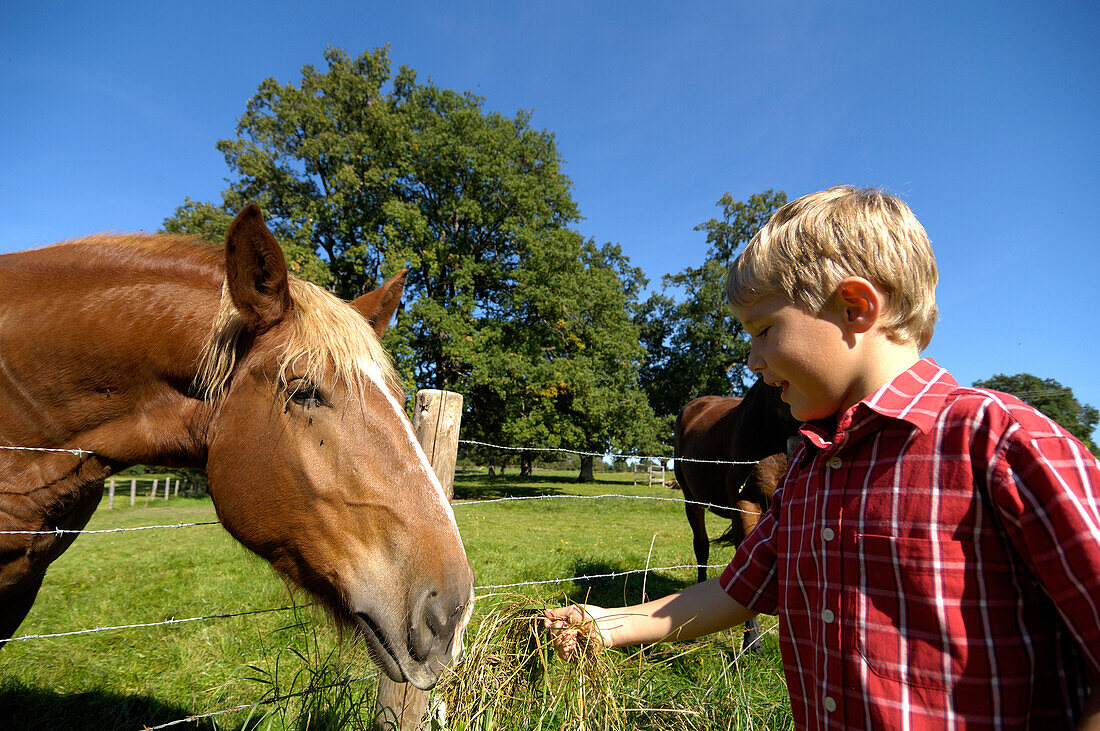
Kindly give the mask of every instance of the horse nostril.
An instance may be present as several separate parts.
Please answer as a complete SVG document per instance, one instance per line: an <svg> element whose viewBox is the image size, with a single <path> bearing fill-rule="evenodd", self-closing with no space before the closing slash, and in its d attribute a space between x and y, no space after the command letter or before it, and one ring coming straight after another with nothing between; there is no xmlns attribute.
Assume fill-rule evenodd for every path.
<svg viewBox="0 0 1100 731"><path fill-rule="evenodd" d="M465 606L443 593L429 589L421 592L414 602L410 616L409 641L410 653L421 662L425 661L434 654L448 654L455 639L457 627L462 620Z"/></svg>

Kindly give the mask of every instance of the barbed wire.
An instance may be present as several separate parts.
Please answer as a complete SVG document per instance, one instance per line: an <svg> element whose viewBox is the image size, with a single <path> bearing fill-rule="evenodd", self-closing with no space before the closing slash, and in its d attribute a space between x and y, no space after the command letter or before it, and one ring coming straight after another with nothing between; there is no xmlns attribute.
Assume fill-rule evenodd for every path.
<svg viewBox="0 0 1100 731"><path fill-rule="evenodd" d="M86 450L78 449L47 448L12 446L0 445L0 450L23 451L43 452L52 453L67 453L79 456L88 455L93 457L96 453Z"/></svg>
<svg viewBox="0 0 1100 731"><path fill-rule="evenodd" d="M544 580L497 585L491 585L475 587L475 591L480 590L489 591L526 586L537 586L562 583L580 582L619 577L649 572L680 570L692 568L725 568L726 564L713 565L691 564L682 564L673 566L659 567L651 567L598 574L584 575L565 578Z"/></svg>
<svg viewBox="0 0 1100 731"><path fill-rule="evenodd" d="M220 525L220 521L209 521L207 522L183 523L122 528L86 530L58 529L35 531L0 531L0 535L53 535L76 534L98 534L127 532L148 530L177 528L212 525Z"/></svg>
<svg viewBox="0 0 1100 731"><path fill-rule="evenodd" d="M13 642L37 639L64 637L127 629L133 629L175 625L199 621L231 618L259 614L287 611L309 605L293 606L269 609L251 610L242 612L177 619L173 618L163 621L103 627L57 633L29 635L4 639L0 639L0 645Z"/></svg>
<svg viewBox="0 0 1100 731"><path fill-rule="evenodd" d="M242 704L221 710L199 714L190 715L186 717L154 726L143 726L141 731L157 731L182 724L200 721L236 712L255 709L260 707L317 693L337 687L346 687L353 684L381 677L381 673L377 672L368 675L350 679L339 680L329 684L307 688L301 691L268 698L249 704ZM738 661L761 644L766 636L778 633L779 625L775 624L764 628L760 628L756 637L752 642L744 645L734 658L734 662ZM452 668L452 672L457 672L458 668Z"/></svg>
<svg viewBox="0 0 1100 731"><path fill-rule="evenodd" d="M683 457L646 455L606 452L601 453L581 451L568 448L544 447L520 447L501 445L475 440L459 439L457 444L464 444L507 451L520 452L542 452L565 453L579 456L604 458L609 457L613 459L666 462L670 460L695 463L723 465L747 465L758 464L760 460L743 461L725 460L707 460Z"/></svg>
<svg viewBox="0 0 1100 731"><path fill-rule="evenodd" d="M759 511L745 510L731 506L687 499L640 495L616 494L604 494L592 496L584 495L567 495L512 496L508 497L458 501L452 504L452 508L460 508L473 505L519 501L561 499L584 500L594 500L612 498L632 500L647 500L663 502L673 502L688 505L696 505L711 509L715 509L752 515L762 515Z"/></svg>
<svg viewBox="0 0 1100 731"><path fill-rule="evenodd" d="M557 447L534 447L530 446L520 447L501 445L475 440L459 439L457 443L506 451L566 453L578 456L630 460L666 462L670 460L705 464L728 465L750 465L759 463L759 460L744 461L730 460L708 460L666 455L644 455L631 453L593 452ZM72 449L8 446L0 445L1 450L65 453L81 456L86 455L95 456L96 452L80 449Z"/></svg>
<svg viewBox="0 0 1100 731"><path fill-rule="evenodd" d="M295 610L299 605L277 608L211 615L87 629L63 632L28 635L0 640L0 646L12 642L76 636L128 629L143 629ZM155 731L276 703L377 677L376 673L364 677L341 681L259 701L201 714L196 714L155 726L146 726L147 731ZM682 564L674 566L654 567L533 581L478 586L474 587L475 592L490 592L527 586L543 586L566 583L580 583L654 572L701 568L699 564ZM709 508L725 508L725 506L679 498L617 494L605 494L596 496L562 495L518 496L457 502L456 507L530 500L563 499L597 500L602 499L633 499L696 504ZM83 530L58 529L43 531L0 531L0 535L51 534L98 534L217 525L220 521L209 521L109 529ZM2 447L13 450L68 453L80 456L95 454L86 450ZM479 446L517 451L532 451L522 448L512 448L469 440L459 440ZM568 452L582 456L603 457L607 455L555 448L538 451ZM641 460L656 460L665 458L631 455L614 455L621 458L635 457ZM754 464L743 462L712 461L716 464ZM725 565L706 565L706 568L721 568ZM750 512L730 507L736 512ZM699 462L704 460L684 460Z"/></svg>
<svg viewBox="0 0 1100 731"><path fill-rule="evenodd" d="M157 731L186 723L194 722L245 710L251 710L264 706L320 692L336 687L345 687L355 683L362 682L380 677L381 673L378 672L352 679L347 679L320 686L307 688L297 692L260 700L255 703L239 705L216 711L192 715L179 719L154 726L143 726L141 731ZM734 658L734 662L738 661L748 653L754 651L763 641L765 637L771 634L778 634L779 626L775 624L758 630L758 634L752 642L744 645ZM457 672L458 668L452 668L452 672Z"/></svg>
<svg viewBox="0 0 1100 731"><path fill-rule="evenodd" d="M173 618L158 622L150 622L93 628L55 633L27 635L0 640L0 645L13 642L74 636L129 629L140 629L165 626L172 626L195 622L234 618L251 615L289 611L313 606L317 603L308 603L275 608L219 614L177 619ZM474 586L474 592L496 591L500 589L577 582L584 582L650 572L679 570L704 567L709 569L724 568L725 564L706 565L696 564L683 564L674 566L652 567L597 574L574 576L555 579L521 582L507 584ZM484 594L476 598L488 598Z"/></svg>
<svg viewBox="0 0 1100 731"><path fill-rule="evenodd" d="M28 635L0 640L0 646L10 642L67 637L128 629L142 629L289 611L308 605L296 605L286 607L185 618L87 629L64 632ZM215 711L193 715L158 725L143 727L148 731L156 731L246 710L250 710L323 691L335 687L344 686L378 677L378 672L359 678L339 681L321 686ZM531 586L542 586L567 583L581 583L655 572L701 568L701 564L681 564L673 566L653 567L532 581L474 586L475 592L487 592ZM595 496L563 495L518 496L457 502L456 507L507 502L554 499L575 499L588 500L611 499L630 499L697 504L709 508L724 508L725 506L678 498L616 494L604 494ZM47 531L0 531L0 534L61 534L82 533L97 534L216 525L218 521L92 530L78 530L58 529ZM93 453L84 450L64 450L28 447L26 451L63 452L81 455ZM583 456L589 453L554 448L541 451L569 452ZM506 448L498 445L468 441L479 446ZM723 568L725 564L705 566L709 569ZM720 464L747 464L740 462L716 462ZM637 457L641 459L663 459L654 457ZM515 451L528 451L521 448L509 448ZM736 512L751 512L732 508ZM592 456L605 456L590 452Z"/></svg>
<svg viewBox="0 0 1100 731"><path fill-rule="evenodd" d="M155 726L144 726L142 731L156 731L185 723L194 722L226 714L245 710L249 710L324 691L332 688L345 686L379 677L380 673L376 672L359 678L339 680L325 685L307 688L305 690L264 699L252 704L244 704L221 710L202 714L193 715Z"/></svg>
<svg viewBox="0 0 1100 731"><path fill-rule="evenodd" d="M278 702L311 695L331 688L344 687L382 676L381 672L360 677L345 679L332 683L278 696L257 701L252 704L244 704L206 713L198 713L194 716L190 716L163 723L158 726L148 726L142 727L142 731L159 731L177 726L181 723L189 723L225 715L239 711L250 710L264 706L269 706ZM760 629L755 640L743 646L734 658L735 662L738 661L763 641L765 635L779 634L779 624L774 624L769 627Z"/></svg>
<svg viewBox="0 0 1100 731"><path fill-rule="evenodd" d="M747 510L731 506L682 498L673 498L654 496L619 494L586 495L551 495L517 496L471 500L463 500L453 503L454 509L483 504L524 501L565 499L570 500L588 500L611 499L644 500L681 503L687 505L696 505L709 509L740 513L748 515L761 515L758 511ZM0 531L0 535L52 535L75 534L102 534L215 525L220 525L220 521L169 524L107 529L84 530L58 529L34 531Z"/></svg>

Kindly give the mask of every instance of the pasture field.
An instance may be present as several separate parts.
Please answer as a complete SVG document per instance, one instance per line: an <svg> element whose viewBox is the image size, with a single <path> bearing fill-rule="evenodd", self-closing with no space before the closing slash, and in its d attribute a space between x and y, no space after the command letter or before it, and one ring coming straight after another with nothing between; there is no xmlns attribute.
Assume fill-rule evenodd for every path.
<svg viewBox="0 0 1100 731"><path fill-rule="evenodd" d="M0 726L5 728L138 729L241 706L243 710L211 716L196 723L199 728L238 729L370 728L376 672L360 647L340 641L321 613L285 587L265 563L246 552L217 524L83 536L50 569L39 598L15 637L286 608L291 609L159 626L10 642L0 653ZM658 486L632 486L630 474L598 473L596 484L577 485L574 472L538 472L530 479L468 471L456 478L455 513L476 578L478 605L467 633L468 660L432 696L446 698L451 729L789 729L790 713L774 632L767 635L762 657L738 659L739 632L690 643L611 651L564 664L535 642L527 628L534 614L545 604L579 600L613 606L681 589L694 581L694 569L661 570L624 577L577 581L574 577L693 563L688 527L680 503L619 498L575 499L612 493L668 498L681 494ZM216 521L209 497L178 497L149 506L102 508L92 517L89 530ZM492 587L561 578L566 582L513 587ZM537 496L551 499L484 502L493 499ZM728 559L728 551L714 550L712 564ZM718 535L720 521L711 515L711 535ZM196 728L192 721L168 728Z"/></svg>

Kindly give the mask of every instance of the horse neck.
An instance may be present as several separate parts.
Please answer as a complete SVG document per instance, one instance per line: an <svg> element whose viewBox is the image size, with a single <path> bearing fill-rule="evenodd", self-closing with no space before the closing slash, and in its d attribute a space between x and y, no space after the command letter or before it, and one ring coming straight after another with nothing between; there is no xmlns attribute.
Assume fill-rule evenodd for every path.
<svg viewBox="0 0 1100 731"><path fill-rule="evenodd" d="M75 448L91 451L112 470L137 463L200 467L204 461L204 430L210 409L187 392L196 372L201 347L215 312L223 275L211 255L148 245L153 239L106 239L88 243L76 242L0 258L0 287L6 294L0 309L0 443L17 446Z"/></svg>
<svg viewBox="0 0 1100 731"><path fill-rule="evenodd" d="M789 412L776 391L761 382L756 382L746 395L739 408L741 415L741 423L745 424L755 432L757 441L765 451L786 451L786 440L797 430L797 422L789 416Z"/></svg>

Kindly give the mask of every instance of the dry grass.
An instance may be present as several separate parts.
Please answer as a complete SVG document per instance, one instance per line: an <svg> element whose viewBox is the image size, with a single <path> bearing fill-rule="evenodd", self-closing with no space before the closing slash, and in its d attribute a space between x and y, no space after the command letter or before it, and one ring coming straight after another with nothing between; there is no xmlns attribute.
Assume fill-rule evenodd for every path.
<svg viewBox="0 0 1100 731"><path fill-rule="evenodd" d="M569 663L555 663L554 655L538 625L543 607L524 594L495 597L495 607L485 614L468 641L468 655L456 672L446 675L435 694L447 704L449 727L453 729L536 728L552 727L570 731L622 728L624 717L613 686L615 656L606 652L578 652Z"/></svg>
<svg viewBox="0 0 1100 731"><path fill-rule="evenodd" d="M490 731L498 729L559 729L563 731L615 731L621 729L651 729L663 731L698 731L702 729L782 729L790 724L777 656L740 660L732 654L729 635L718 636L705 641L623 650L577 651L567 662L558 659L538 626L544 604L522 594L492 597L493 605L468 637L468 654L463 663L444 679L434 693L435 702L444 701L448 715L447 728L457 731ZM750 690L756 678L745 678L743 672L749 665L763 665L779 685L775 694ZM700 684L699 670L708 671ZM748 675L759 675L759 668Z"/></svg>

